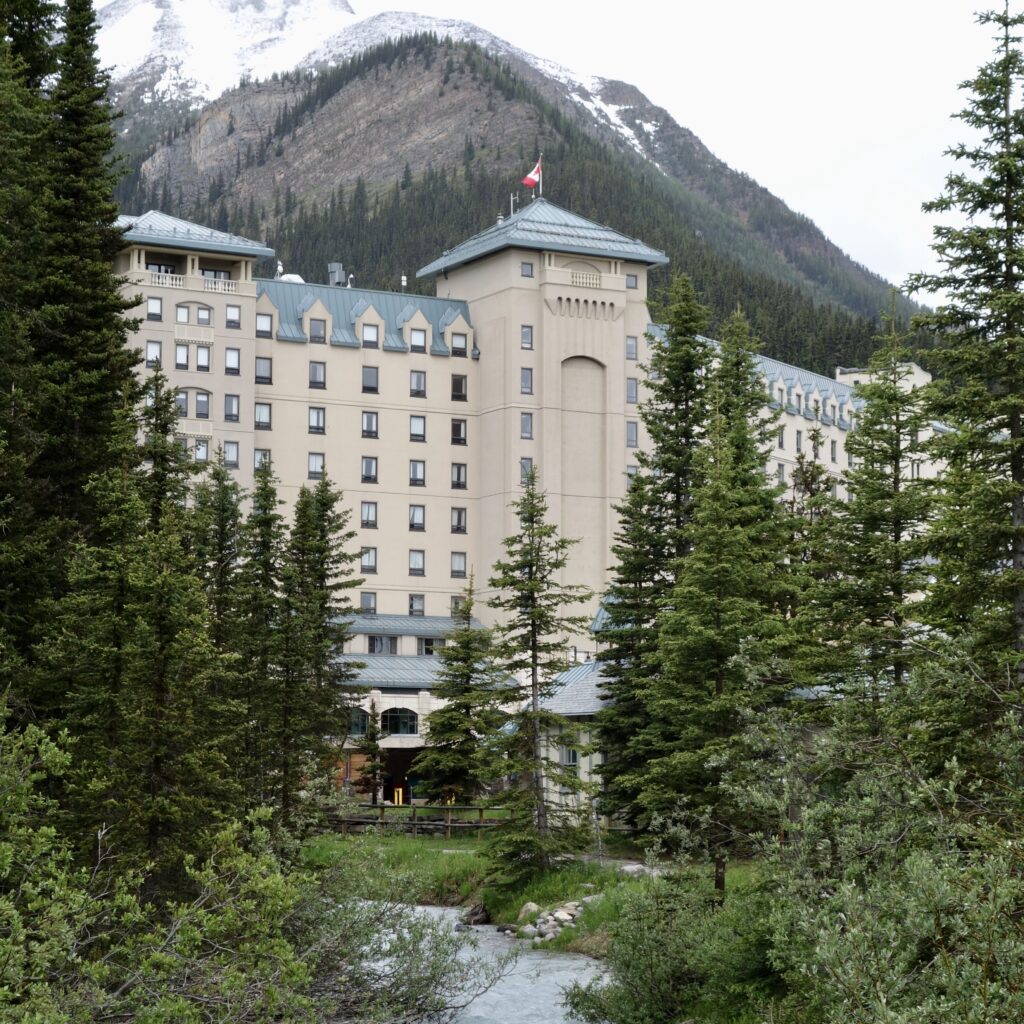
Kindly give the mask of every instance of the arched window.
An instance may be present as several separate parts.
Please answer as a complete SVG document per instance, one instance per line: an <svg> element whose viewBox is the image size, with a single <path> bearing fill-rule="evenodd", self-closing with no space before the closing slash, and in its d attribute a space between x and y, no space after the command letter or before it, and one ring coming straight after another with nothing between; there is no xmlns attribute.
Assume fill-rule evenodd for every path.
<svg viewBox="0 0 1024 1024"><path fill-rule="evenodd" d="M349 735L355 737L365 736L369 725L369 716L366 710L357 708L352 711L350 718Z"/></svg>
<svg viewBox="0 0 1024 1024"><path fill-rule="evenodd" d="M418 715L413 711L406 708L393 708L384 711L381 717L381 727L384 732L390 735L418 735Z"/></svg>

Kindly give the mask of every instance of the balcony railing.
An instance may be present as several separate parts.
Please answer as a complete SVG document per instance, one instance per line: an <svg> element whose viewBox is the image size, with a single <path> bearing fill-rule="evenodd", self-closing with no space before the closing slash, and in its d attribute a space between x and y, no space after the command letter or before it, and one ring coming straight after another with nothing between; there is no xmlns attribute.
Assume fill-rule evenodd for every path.
<svg viewBox="0 0 1024 1024"><path fill-rule="evenodd" d="M214 340L214 329L210 327L184 324L176 324L174 333L175 341L184 343L189 342L203 344L212 344Z"/></svg>
<svg viewBox="0 0 1024 1024"><path fill-rule="evenodd" d="M600 274L577 271L571 271L571 285L575 287L588 288L601 288L601 278Z"/></svg>
<svg viewBox="0 0 1024 1024"><path fill-rule="evenodd" d="M256 295L256 286L254 281L223 280L199 276L150 272L137 272L128 275L132 283L136 285L174 289L187 289L200 292L235 295Z"/></svg>
<svg viewBox="0 0 1024 1024"><path fill-rule="evenodd" d="M238 286L239 282L232 280L217 279L202 277L204 291L220 293L237 294L239 290Z"/></svg>

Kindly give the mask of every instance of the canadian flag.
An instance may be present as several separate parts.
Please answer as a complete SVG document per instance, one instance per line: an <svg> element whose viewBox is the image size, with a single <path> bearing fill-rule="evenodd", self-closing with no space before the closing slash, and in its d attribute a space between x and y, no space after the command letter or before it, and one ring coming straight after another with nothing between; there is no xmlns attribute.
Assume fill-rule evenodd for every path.
<svg viewBox="0 0 1024 1024"><path fill-rule="evenodd" d="M533 169L522 180L522 184L532 188L536 188L541 184L542 176L542 158L540 158Z"/></svg>

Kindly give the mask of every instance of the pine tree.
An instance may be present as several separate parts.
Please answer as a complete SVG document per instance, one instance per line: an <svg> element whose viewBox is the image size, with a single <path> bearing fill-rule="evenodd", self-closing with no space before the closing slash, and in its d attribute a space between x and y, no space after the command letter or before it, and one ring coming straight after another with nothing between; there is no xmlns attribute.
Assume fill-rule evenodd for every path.
<svg viewBox="0 0 1024 1024"><path fill-rule="evenodd" d="M764 441L771 424L764 416L763 384L757 376L749 327L739 313L724 328L719 362L712 377L708 439L696 455L700 484L693 494L693 517L683 536L690 550L680 562L670 604L661 615L659 637L661 670L646 692L654 758L634 769L647 815L670 814L682 807L701 824L703 839L714 856L716 888L724 888L726 855L735 842L734 829L747 821L720 783L722 769L737 752L736 740L751 713L778 704L792 684L781 664L786 652L785 592L789 521L764 473Z"/></svg>
<svg viewBox="0 0 1024 1024"><path fill-rule="evenodd" d="M570 606L590 599L590 592L582 586L561 582L573 541L559 536L557 528L547 521L548 507L534 468L525 477L522 496L512 504L521 532L504 539L505 556L495 563L489 585L497 592L488 605L504 615L494 631L498 642L498 662L508 675L522 681L508 692L508 702L520 705L510 718L512 729L506 749L506 769L513 781L502 802L510 809L506 825L492 834L491 853L508 879L520 878L550 866L553 857L579 842L578 817L573 808L558 807L551 795L554 788L579 791L579 781L546 754L550 737L560 732L566 737L573 731L569 721L542 708L543 701L554 692L558 675L569 667L565 653L571 635L585 630L586 618L570 613Z"/></svg>
<svg viewBox="0 0 1024 1024"><path fill-rule="evenodd" d="M435 802L468 803L478 798L501 774L502 768L498 747L498 731L504 718L500 705L506 698L504 673L496 665L492 631L473 622L473 578L453 615L454 623L437 655L440 663L432 693L443 704L430 713L425 749L416 756L410 771L417 779L417 794Z"/></svg>
<svg viewBox="0 0 1024 1024"><path fill-rule="evenodd" d="M934 455L948 465L943 484L944 497L933 537L937 581L929 606L933 622L956 635L972 634L978 656L990 664L1010 662L1015 687L1024 685L1024 306L1020 299L1024 281L1024 113L1020 95L1024 66L1018 31L1024 15L1011 15L1008 2L1002 10L980 14L979 21L998 30L995 54L972 81L966 107L957 115L970 130L972 141L954 146L948 151L964 169L947 176L944 194L924 208L937 214L958 211L968 218L965 226L936 227L933 247L942 270L912 277L913 286L946 294L937 312L917 318L916 324L934 333L940 342L933 361L941 373L930 412L945 428L933 447Z"/></svg>
<svg viewBox="0 0 1024 1024"><path fill-rule="evenodd" d="M383 749L380 744L383 735L380 725L380 716L375 699L371 698L369 710L367 714L366 729L355 745L355 750L362 758L354 785L355 790L368 796L369 802L376 806L383 788L386 771Z"/></svg>
<svg viewBox="0 0 1024 1024"><path fill-rule="evenodd" d="M337 755L336 738L343 736L357 690L353 684L360 666L341 660L349 624L345 616L352 609L346 593L358 582L351 579L351 564L355 556L344 547L356 535L347 529L349 513L340 507L341 494L333 489L325 473L314 490L301 488L294 508L292 525L281 566L282 615L279 624L279 671L272 681L268 718L269 736L276 761L275 807L285 828L291 826L299 806L300 790L332 773L331 759Z"/></svg>

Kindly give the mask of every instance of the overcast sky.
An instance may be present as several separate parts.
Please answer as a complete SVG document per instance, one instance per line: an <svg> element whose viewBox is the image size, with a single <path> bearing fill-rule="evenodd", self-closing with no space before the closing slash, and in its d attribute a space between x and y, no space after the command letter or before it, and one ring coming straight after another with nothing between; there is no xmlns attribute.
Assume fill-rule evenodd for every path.
<svg viewBox="0 0 1024 1024"><path fill-rule="evenodd" d="M692 131L722 160L749 175L810 219L852 257L899 285L913 271L931 269L931 221L919 210L922 202L937 196L951 164L942 151L965 136L960 122L949 116L964 105L958 87L991 54L991 30L975 24L973 0L860 0L855 4L822 0L677 0L673 3L552 0L538 4L474 0L350 0L360 17L395 9L469 20L522 48L585 74L621 79L635 85Z"/></svg>

